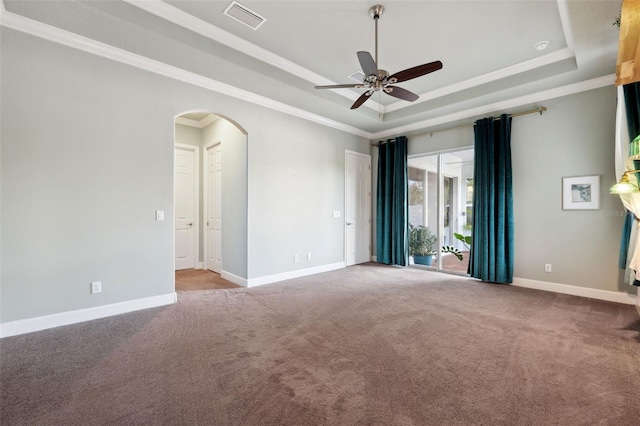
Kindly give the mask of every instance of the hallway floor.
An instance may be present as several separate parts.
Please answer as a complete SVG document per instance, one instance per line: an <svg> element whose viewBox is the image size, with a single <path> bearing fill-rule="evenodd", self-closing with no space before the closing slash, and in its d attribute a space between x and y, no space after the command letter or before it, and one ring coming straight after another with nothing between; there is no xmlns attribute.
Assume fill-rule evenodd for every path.
<svg viewBox="0 0 640 426"><path fill-rule="evenodd" d="M219 274L208 270L196 269L175 270L175 283L176 291L210 290L221 289L228 289L239 288L240 286L222 278Z"/></svg>

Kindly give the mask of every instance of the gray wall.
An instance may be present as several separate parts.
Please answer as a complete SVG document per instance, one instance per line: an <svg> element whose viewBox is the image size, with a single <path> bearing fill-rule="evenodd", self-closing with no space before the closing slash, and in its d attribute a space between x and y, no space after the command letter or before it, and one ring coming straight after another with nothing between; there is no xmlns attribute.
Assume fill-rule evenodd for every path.
<svg viewBox="0 0 640 426"><path fill-rule="evenodd" d="M614 291L631 291L631 287L622 283L617 265L618 253L624 210L618 196L609 195L608 188L616 182L614 170L614 137L616 94L615 87L611 86L544 102L549 111L542 116L532 115L513 119L512 137L515 231L515 277ZM600 210L562 211L562 176L601 175ZM553 273L544 273L544 263L553 264Z"/></svg>
<svg viewBox="0 0 640 426"><path fill-rule="evenodd" d="M616 93L615 88L611 86L543 102L549 110L541 116L535 114L514 118L512 124L512 149L515 229L515 277L590 288L634 293L633 288L623 283L617 264L617 260L623 208L618 198L608 194L608 187L615 183L614 168L614 134ZM562 211L562 176L601 175L601 209L592 211ZM409 155L473 146L473 129L469 127L409 139ZM545 263L553 264L553 273L544 272ZM377 148L373 148L374 164L377 159Z"/></svg>
<svg viewBox="0 0 640 426"><path fill-rule="evenodd" d="M233 119L248 132L247 163L237 172L246 176L247 208L238 214L249 232L238 231L238 263L232 268L247 268L243 278L259 277L343 260L343 231L341 221L331 218L331 211L343 209L344 187L344 149L369 152L368 140L218 94L16 32L2 27L1 100L1 243L0 322L6 322L170 293L174 291L173 171L174 117L190 110L210 111ZM294 264L291 257L297 249L313 251L313 260ZM102 280L103 293L90 295L89 282ZM165 221L155 221L155 210L165 210Z"/></svg>
<svg viewBox="0 0 640 426"><path fill-rule="evenodd" d="M286 271L315 267L344 261L344 149L366 153L370 150L368 140L356 137L350 137L336 130L316 125L310 134L309 124L291 117L278 118L279 125L273 125L279 114L273 111L266 111L259 125L249 132L249 233L250 237L249 254L249 277L254 278ZM342 211L341 218L334 218L332 211ZM300 257L299 263L293 263L293 257L297 253ZM312 261L306 261L307 252L312 252ZM273 144L264 143L263 139L278 141Z"/></svg>

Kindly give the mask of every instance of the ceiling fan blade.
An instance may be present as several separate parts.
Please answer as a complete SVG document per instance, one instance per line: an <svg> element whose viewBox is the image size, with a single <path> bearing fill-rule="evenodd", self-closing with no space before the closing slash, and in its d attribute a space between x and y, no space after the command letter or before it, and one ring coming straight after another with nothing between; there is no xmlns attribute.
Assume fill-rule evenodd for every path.
<svg viewBox="0 0 640 426"><path fill-rule="evenodd" d="M377 80L378 75L378 69L376 64L373 58L369 52L363 51L358 51L357 54L361 67L365 75L365 81L369 76L374 75Z"/></svg>
<svg viewBox="0 0 640 426"><path fill-rule="evenodd" d="M354 102L354 103L351 107L351 109L355 109L362 105L365 101L369 99L372 93L372 91L368 91L364 93Z"/></svg>
<svg viewBox="0 0 640 426"><path fill-rule="evenodd" d="M391 96L404 100L412 102L418 99L420 97L414 93L400 87L394 86L388 86L383 90Z"/></svg>
<svg viewBox="0 0 640 426"><path fill-rule="evenodd" d="M389 80L395 79L393 83L406 81L414 78L419 77L438 70L442 68L442 62L438 61L435 61L430 63L421 65L404 70L396 73L390 76Z"/></svg>
<svg viewBox="0 0 640 426"><path fill-rule="evenodd" d="M360 88L364 87L364 85L360 83L355 83L353 84L345 84L331 85L315 86L316 89L327 89L346 88Z"/></svg>

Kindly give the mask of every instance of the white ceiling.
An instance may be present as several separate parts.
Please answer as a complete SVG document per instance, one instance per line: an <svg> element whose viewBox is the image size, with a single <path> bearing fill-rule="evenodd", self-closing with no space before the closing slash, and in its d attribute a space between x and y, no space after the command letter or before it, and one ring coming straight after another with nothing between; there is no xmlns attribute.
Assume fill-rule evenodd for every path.
<svg viewBox="0 0 640 426"><path fill-rule="evenodd" d="M400 133L408 134L440 128L488 115L521 111L542 105L546 99L613 84L619 31L612 24L620 10L621 0L407 1L388 0L380 2L386 9L379 21L379 66L392 73L410 67L438 60L443 62L443 70L397 85L421 95L417 102L411 103L377 93L356 111L349 109L363 89L315 90L315 85L353 82L346 76L360 69L356 54L360 49L374 53L374 23L367 11L376 1L244 1L239 2L267 19L256 31L222 14L231 1L85 1L5 1L1 21L3 26L32 33L90 50L88 40L102 43L116 50L119 57L152 60L154 73L159 63L176 67L203 86L328 125L373 138ZM551 42L546 50L538 51L533 45L544 40ZM78 40L70 41L67 33L56 34L57 28L70 32ZM41 29L40 22L52 26Z"/></svg>

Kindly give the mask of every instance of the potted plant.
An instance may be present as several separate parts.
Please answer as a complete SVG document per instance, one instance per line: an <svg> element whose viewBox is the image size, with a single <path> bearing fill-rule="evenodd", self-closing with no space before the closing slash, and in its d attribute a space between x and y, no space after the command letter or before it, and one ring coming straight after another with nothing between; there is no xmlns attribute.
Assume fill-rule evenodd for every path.
<svg viewBox="0 0 640 426"><path fill-rule="evenodd" d="M435 248L437 244L437 237L426 227L422 225L414 226L410 224L409 227L409 254L413 256L414 264L420 264L430 266L433 260L433 256L436 252Z"/></svg>
<svg viewBox="0 0 640 426"><path fill-rule="evenodd" d="M468 251L470 251L470 247L472 243L472 236L468 235L466 236L458 233L454 233L454 237L462 243ZM461 262L463 259L463 255L458 249L453 246L442 246L442 253L449 253L454 254Z"/></svg>

